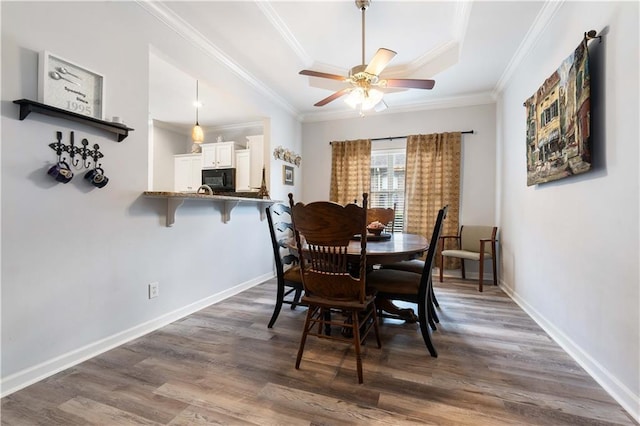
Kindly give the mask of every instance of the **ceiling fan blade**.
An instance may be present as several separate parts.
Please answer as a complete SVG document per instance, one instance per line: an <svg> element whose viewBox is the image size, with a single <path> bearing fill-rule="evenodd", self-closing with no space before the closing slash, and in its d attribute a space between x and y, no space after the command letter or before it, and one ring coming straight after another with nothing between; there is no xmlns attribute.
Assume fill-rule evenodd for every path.
<svg viewBox="0 0 640 426"><path fill-rule="evenodd" d="M376 76L380 74L386 66L395 56L397 52L384 48L379 48L375 55L366 68L365 72Z"/></svg>
<svg viewBox="0 0 640 426"><path fill-rule="evenodd" d="M426 89L432 89L435 84L435 80L417 79L385 79L387 80L382 80L377 84L382 87L388 87L392 88L397 87L407 88Z"/></svg>
<svg viewBox="0 0 640 426"><path fill-rule="evenodd" d="M332 101L348 93L353 89L349 87L336 92L324 99L320 101L313 105L318 107L323 106Z"/></svg>
<svg viewBox="0 0 640 426"><path fill-rule="evenodd" d="M303 70L298 73L301 75L331 79L336 80L344 81L347 79L343 76L341 76L333 74L326 73L310 70Z"/></svg>

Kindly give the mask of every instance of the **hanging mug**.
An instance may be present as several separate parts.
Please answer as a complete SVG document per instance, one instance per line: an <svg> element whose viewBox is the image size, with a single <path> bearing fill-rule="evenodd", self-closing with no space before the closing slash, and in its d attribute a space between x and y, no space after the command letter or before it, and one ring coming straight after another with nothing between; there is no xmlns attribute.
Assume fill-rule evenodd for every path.
<svg viewBox="0 0 640 426"><path fill-rule="evenodd" d="M64 161L59 161L58 163L50 167L47 173L54 178L57 182L68 183L72 179L73 173L70 168L68 164Z"/></svg>
<svg viewBox="0 0 640 426"><path fill-rule="evenodd" d="M84 178L88 181L94 186L98 188L102 188L108 183L109 179L105 176L102 168L98 167L90 170L85 174Z"/></svg>

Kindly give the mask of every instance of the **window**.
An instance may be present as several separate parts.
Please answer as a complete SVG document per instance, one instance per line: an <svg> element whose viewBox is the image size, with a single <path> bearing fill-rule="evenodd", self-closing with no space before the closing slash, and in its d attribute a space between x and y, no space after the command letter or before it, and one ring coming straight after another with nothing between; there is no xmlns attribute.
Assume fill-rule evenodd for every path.
<svg viewBox="0 0 640 426"><path fill-rule="evenodd" d="M371 155L371 179L369 199L369 203L370 207L392 208L396 203L394 231L402 232L404 223L404 194L405 174L406 152L405 148L397 148L395 149L384 149L372 150Z"/></svg>

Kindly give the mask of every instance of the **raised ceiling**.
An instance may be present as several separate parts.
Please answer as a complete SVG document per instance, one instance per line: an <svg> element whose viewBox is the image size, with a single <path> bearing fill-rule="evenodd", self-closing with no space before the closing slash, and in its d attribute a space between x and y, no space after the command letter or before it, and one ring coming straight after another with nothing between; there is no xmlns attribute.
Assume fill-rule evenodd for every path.
<svg viewBox="0 0 640 426"><path fill-rule="evenodd" d="M304 68L347 76L349 68L361 64L361 14L353 0L338 1L256 1L191 1L141 3L147 10L184 36L208 47L207 52L227 64L237 74L304 121L310 121L358 115L339 99L321 108L312 105L344 86L341 82L302 76L297 73ZM413 89L385 94L384 98L389 107L384 113L426 109L441 105L480 103L490 101L496 89L507 76L511 67L537 27L549 3L520 1L374 1L366 12L365 62L369 61L379 47L386 47L398 53L382 74L387 77L436 79L434 90ZM159 58L151 58L151 110L153 118L187 126L194 123L195 78ZM200 123L206 127L256 120L256 113L240 100L231 100L229 94L207 81L200 83L200 98L205 106L200 111ZM226 102L219 102L221 95Z"/></svg>

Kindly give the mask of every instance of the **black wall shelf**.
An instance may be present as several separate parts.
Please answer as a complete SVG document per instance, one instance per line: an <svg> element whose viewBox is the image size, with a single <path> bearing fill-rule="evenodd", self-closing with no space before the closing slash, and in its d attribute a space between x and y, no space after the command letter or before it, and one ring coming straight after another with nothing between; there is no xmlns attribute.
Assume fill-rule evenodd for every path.
<svg viewBox="0 0 640 426"><path fill-rule="evenodd" d="M32 112L36 112L42 114L65 119L81 123L90 126L111 132L117 135L118 143L126 138L129 132L135 130L123 124L110 122L79 114L55 107L27 99L21 99L19 100L14 100L13 103L20 105L20 110L19 119L23 120Z"/></svg>

